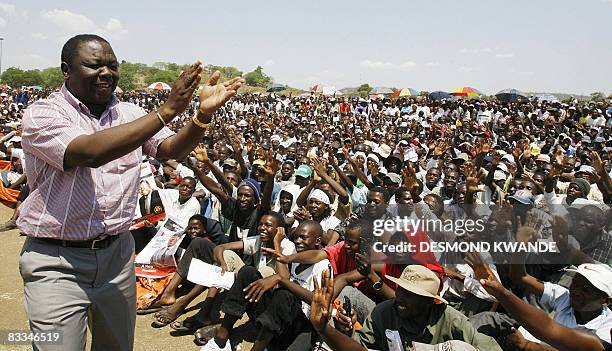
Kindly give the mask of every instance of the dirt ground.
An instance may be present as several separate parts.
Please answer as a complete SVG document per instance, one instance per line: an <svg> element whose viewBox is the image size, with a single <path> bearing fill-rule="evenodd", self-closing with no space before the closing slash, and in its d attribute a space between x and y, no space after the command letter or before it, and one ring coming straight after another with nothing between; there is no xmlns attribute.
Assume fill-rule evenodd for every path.
<svg viewBox="0 0 612 351"><path fill-rule="evenodd" d="M28 330L28 323L24 308L23 287L18 268L19 254L25 238L20 236L17 230L0 233L0 330ZM169 334L172 330L169 326L158 329L150 327L153 320L153 315L137 316L134 349L140 351L177 350L199 350L198 346L193 343L193 336L173 336ZM13 210L0 203L0 223L3 223L11 217ZM245 339L250 339L254 332L251 328L244 325L240 334L235 342L239 342ZM12 346L3 345L0 341L0 350L32 350L31 346ZM194 313L193 307L203 299L199 298L189 307L191 311L181 317L181 319ZM242 350L249 349L249 342L241 342Z"/></svg>

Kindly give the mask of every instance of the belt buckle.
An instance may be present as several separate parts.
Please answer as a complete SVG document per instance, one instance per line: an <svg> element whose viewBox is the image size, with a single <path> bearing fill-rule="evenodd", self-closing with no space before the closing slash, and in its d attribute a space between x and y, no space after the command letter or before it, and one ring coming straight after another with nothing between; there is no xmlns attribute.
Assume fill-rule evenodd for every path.
<svg viewBox="0 0 612 351"><path fill-rule="evenodd" d="M103 239L93 239L92 242L90 249L92 250L96 250L99 249L99 248L95 246L97 242L103 241Z"/></svg>

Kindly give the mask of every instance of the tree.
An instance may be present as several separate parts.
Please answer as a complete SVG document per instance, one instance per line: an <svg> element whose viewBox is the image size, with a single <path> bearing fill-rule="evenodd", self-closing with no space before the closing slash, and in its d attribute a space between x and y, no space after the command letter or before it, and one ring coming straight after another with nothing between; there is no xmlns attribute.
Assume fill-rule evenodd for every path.
<svg viewBox="0 0 612 351"><path fill-rule="evenodd" d="M173 83L178 79L179 73L178 71L160 70L155 70L149 75L145 78L145 83L148 85L155 82L163 82L171 85Z"/></svg>
<svg viewBox="0 0 612 351"><path fill-rule="evenodd" d="M42 79L42 85L46 87L54 88L58 88L64 83L64 78L60 67L49 67L40 71L40 75Z"/></svg>
<svg viewBox="0 0 612 351"><path fill-rule="evenodd" d="M272 78L265 74L262 67L258 66L254 71L245 74L244 78L247 84L251 86L266 87L272 83Z"/></svg>
<svg viewBox="0 0 612 351"><path fill-rule="evenodd" d="M590 94L590 96L592 101L603 101L605 99L605 95L601 92L594 92Z"/></svg>
<svg viewBox="0 0 612 351"><path fill-rule="evenodd" d="M14 87L29 86L33 86L42 85L43 81L39 70L27 70L25 71L15 67L11 67L3 73L1 78L2 82Z"/></svg>
<svg viewBox="0 0 612 351"><path fill-rule="evenodd" d="M360 97L365 98L369 95L370 91L373 89L368 83L360 85L357 89L357 92Z"/></svg>

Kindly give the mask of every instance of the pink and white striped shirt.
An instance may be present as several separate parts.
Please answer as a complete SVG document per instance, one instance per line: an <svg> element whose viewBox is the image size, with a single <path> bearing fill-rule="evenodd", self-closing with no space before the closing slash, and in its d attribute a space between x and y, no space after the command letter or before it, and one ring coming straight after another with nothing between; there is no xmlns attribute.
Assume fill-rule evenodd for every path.
<svg viewBox="0 0 612 351"><path fill-rule="evenodd" d="M25 111L22 123L22 143L27 166L26 173L31 192L19 208L18 228L28 236L52 238L67 240L88 240L101 236L116 235L126 231L131 223L137 203L137 192L140 173L139 166L143 153L154 158L161 142L174 133L166 127L139 148L98 168L77 167L68 171L63 168L64 154L70 142L80 135L89 134L130 122L146 114L143 109L135 105L118 101L114 96L99 120L89 113L88 108L77 99L63 86L60 91L52 94L46 99L34 103Z"/></svg>

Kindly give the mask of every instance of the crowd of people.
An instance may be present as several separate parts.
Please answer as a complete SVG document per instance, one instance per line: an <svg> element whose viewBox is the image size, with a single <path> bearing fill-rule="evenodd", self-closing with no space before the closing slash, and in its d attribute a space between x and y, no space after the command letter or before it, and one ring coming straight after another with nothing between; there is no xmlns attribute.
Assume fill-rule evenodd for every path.
<svg viewBox="0 0 612 351"><path fill-rule="evenodd" d="M162 212L187 232L178 250L176 273L146 305L138 305L138 313L155 313L155 327L169 326L177 332L191 334L203 350L235 350L237 323L243 319L257 327L252 350L430 350L429 345L441 344L439 349L514 350L610 350L612 323L612 210L612 105L608 102L569 101L565 102L531 101L516 103L493 100L374 97L370 99L312 94L297 96L266 94L238 94L222 105L194 149L181 160L141 156L153 173L154 184L141 180L135 219ZM7 138L0 147L13 168L0 173L5 188L22 189L16 207L29 195L20 135L23 110L49 93L8 90L1 93L0 108ZM554 243L555 252L466 252L418 249L396 252L390 247L504 242L521 244ZM194 284L187 278L194 259L220 267L224 273L236 275L230 289ZM128 92L116 95L119 100L155 114L173 96L171 92ZM482 223L478 228L434 227L377 228L378 223L400 219ZM144 249L165 221L147 221L143 227L132 231L137 254ZM201 104L196 95L168 127L178 133L191 120ZM193 301L205 293L204 300L195 316L182 317ZM3 229L14 229L19 209Z"/></svg>

